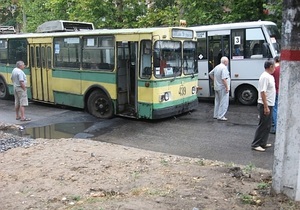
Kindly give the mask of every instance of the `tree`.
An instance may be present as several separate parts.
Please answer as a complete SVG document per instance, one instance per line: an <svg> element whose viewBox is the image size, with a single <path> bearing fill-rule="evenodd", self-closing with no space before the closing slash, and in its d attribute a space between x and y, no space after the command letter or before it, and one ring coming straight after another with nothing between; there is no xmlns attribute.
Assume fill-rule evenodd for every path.
<svg viewBox="0 0 300 210"><path fill-rule="evenodd" d="M274 0L268 3L269 4L264 4L265 11L267 15L266 18L266 20L268 20L272 21L276 23L279 29L281 29L282 24L283 6L283 0Z"/></svg>
<svg viewBox="0 0 300 210"><path fill-rule="evenodd" d="M11 13L8 9L11 3L11 0L0 0L1 4L0 8L1 12L0 19L1 23L13 22L14 24L18 23L22 25L24 20L22 16L24 11L27 18L27 31L32 32L36 30L37 26L46 21L61 19L66 20L92 22L96 28L130 28L143 27L166 26L178 26L180 19L185 19L188 26L199 25L204 25L220 23L236 22L260 20L270 20L281 25L282 0L275 0L271 1L263 0L241 0L237 1L231 0L223 1L225 0L171 0L82 0L23 0L18 1L15 13Z"/></svg>
<svg viewBox="0 0 300 210"><path fill-rule="evenodd" d="M4 25L15 26L15 27L17 26L17 22L16 17L17 17L19 13L18 6L15 4L10 0L0 0L0 25Z"/></svg>

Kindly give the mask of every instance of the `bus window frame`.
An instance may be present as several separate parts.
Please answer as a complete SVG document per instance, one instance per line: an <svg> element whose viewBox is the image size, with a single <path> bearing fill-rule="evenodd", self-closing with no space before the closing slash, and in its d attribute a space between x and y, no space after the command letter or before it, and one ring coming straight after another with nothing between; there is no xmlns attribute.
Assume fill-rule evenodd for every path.
<svg viewBox="0 0 300 210"><path fill-rule="evenodd" d="M81 59L82 65L82 69L85 70L109 71L114 71L115 53L115 37L112 35L95 35L93 36L83 36L82 39L82 61ZM93 50L98 50L100 59L96 59L92 58L90 58L96 54L95 53L87 52ZM88 45L88 39L90 39L93 38L94 40L93 46L89 46ZM103 41L107 41L108 45L102 45ZM109 51L109 61L107 61L107 57L105 57ZM89 58L85 58L86 55L89 55ZM89 44L89 45L93 44L91 43ZM90 60L90 62L87 61Z"/></svg>
<svg viewBox="0 0 300 210"><path fill-rule="evenodd" d="M153 58L152 49L152 40L141 40L140 43L140 68L139 77L143 79L147 79L151 78L152 74L152 56Z"/></svg>
<svg viewBox="0 0 300 210"><path fill-rule="evenodd" d="M82 39L78 36L63 36L61 37L54 37L53 41L54 49L53 54L54 68L58 68L75 69L80 69L81 63L82 43ZM61 56L60 53L62 50L63 48L65 51L65 47L67 51L67 61L64 60L64 58L63 56L62 61L56 61L58 60L57 57ZM75 61L73 62L70 61L70 49L73 49L71 48L75 49L75 55L78 55L75 57ZM56 41L57 39L61 39L62 41L62 45L64 46L56 45L58 44ZM72 45L72 44L79 45L76 47L66 47L67 44L67 46ZM67 64L65 65L56 65L58 64L62 63L60 64ZM75 39L79 41L75 43ZM78 52L76 54L76 50L77 48ZM66 55L64 54L61 55L64 56Z"/></svg>
<svg viewBox="0 0 300 210"><path fill-rule="evenodd" d="M5 39L0 39L0 64L5 64L5 66L8 62L8 41Z"/></svg>
<svg viewBox="0 0 300 210"><path fill-rule="evenodd" d="M15 65L17 61L18 61L22 60L24 63L26 67L27 65L27 60L28 54L27 50L28 42L26 38L13 38L8 40L8 64ZM12 46L12 42L16 42L14 41L18 41L21 42L16 44L18 46ZM18 56L17 56L17 52L21 52L22 57ZM20 46L20 43L22 44ZM24 44L25 46L25 47L23 46Z"/></svg>
<svg viewBox="0 0 300 210"><path fill-rule="evenodd" d="M153 47L153 68L155 69L154 74L155 78L157 79L170 78L168 77L180 76L182 72L183 63L182 54L183 44L181 41L171 40L158 40L154 42ZM179 44L179 48L175 49L170 49L174 52L174 55L173 55L169 49L169 52L165 49L168 49L161 46L162 42L163 44L164 42L173 43L177 43ZM170 63L171 60L179 61L180 62L179 66L171 66ZM175 59L171 59L171 58L175 55ZM158 45L158 47L154 46ZM180 59L176 59L176 58L176 57ZM178 52L175 51L178 50ZM165 51L165 53L162 52Z"/></svg>

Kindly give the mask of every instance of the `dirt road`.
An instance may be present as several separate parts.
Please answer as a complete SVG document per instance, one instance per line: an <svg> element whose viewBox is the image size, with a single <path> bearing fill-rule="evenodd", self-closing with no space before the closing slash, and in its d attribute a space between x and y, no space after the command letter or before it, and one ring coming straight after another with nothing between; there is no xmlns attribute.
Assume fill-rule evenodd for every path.
<svg viewBox="0 0 300 210"><path fill-rule="evenodd" d="M284 209L300 209L300 204L292 201L281 195L270 196L271 175L270 171L255 168L251 165L243 166L226 165L220 162L171 155L111 144L81 139L60 139L56 140L42 139L36 139L31 146L12 148L0 154L0 203L1 209L11 210L36 209L60 209L109 210L113 209L132 210L182 210L243 209L261 209L265 210ZM22 139L0 131L0 138L1 144L13 138Z"/></svg>

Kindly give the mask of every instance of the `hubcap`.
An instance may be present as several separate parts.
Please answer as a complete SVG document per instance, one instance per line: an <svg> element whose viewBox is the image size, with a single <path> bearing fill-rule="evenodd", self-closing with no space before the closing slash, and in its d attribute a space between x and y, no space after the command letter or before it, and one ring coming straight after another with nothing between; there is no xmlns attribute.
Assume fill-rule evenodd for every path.
<svg viewBox="0 0 300 210"><path fill-rule="evenodd" d="M99 99L96 103L96 107L97 111L98 111L102 114L104 114L107 110L107 104L106 100L102 99Z"/></svg>

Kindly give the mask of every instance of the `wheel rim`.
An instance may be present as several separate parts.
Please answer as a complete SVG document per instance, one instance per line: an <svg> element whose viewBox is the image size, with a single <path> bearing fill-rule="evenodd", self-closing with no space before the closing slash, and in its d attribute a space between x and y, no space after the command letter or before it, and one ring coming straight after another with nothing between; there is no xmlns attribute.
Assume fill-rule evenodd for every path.
<svg viewBox="0 0 300 210"><path fill-rule="evenodd" d="M245 90L242 94L242 99L245 101L249 101L247 102L252 101L253 97L253 93L249 90Z"/></svg>
<svg viewBox="0 0 300 210"><path fill-rule="evenodd" d="M109 110L109 108L108 101L106 99L102 98L101 98L97 100L96 99L95 105L96 111L100 113L101 115L105 115Z"/></svg>
<svg viewBox="0 0 300 210"><path fill-rule="evenodd" d="M247 89L243 89L240 93L239 95L239 99L240 103L241 103L245 105L250 105L254 103L256 99L256 95L254 91L255 90Z"/></svg>
<svg viewBox="0 0 300 210"><path fill-rule="evenodd" d="M6 95L6 89L4 84L2 83L0 83L0 97L2 97Z"/></svg>

